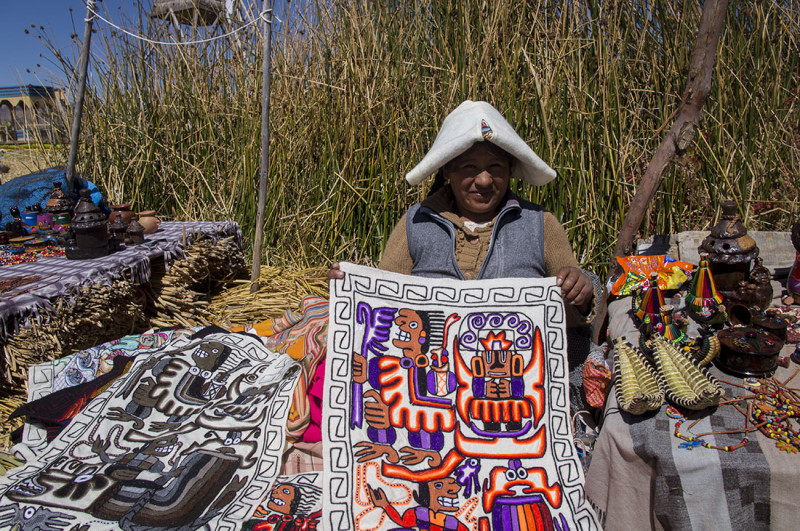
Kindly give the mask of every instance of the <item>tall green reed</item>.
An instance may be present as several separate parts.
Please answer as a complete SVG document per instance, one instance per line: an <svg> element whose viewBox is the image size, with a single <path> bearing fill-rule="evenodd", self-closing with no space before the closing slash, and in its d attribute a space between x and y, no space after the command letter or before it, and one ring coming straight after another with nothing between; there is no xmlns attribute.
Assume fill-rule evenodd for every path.
<svg viewBox="0 0 800 531"><path fill-rule="evenodd" d="M266 263L321 264L338 258L368 263L376 260L392 229L408 205L424 197L424 189L411 189L401 177L428 151L443 117L464 99L486 99L498 107L537 153L559 172L559 178L540 189L515 183L514 190L553 211L566 227L580 262L604 273L622 220L638 181L679 105L701 9L698 0L627 2L546 0L474 2L455 0L382 1L315 0L282 12L274 43L269 191L266 215ZM112 201L134 201L136 209L156 208L168 219L236 219L250 238L254 232L260 141L260 26L253 26L234 37L195 47L155 47L106 28L101 29L91 95L88 102L78 168L100 185ZM721 200L738 200L745 224L752 230L784 230L800 216L799 1L753 3L733 0L730 4L713 83L697 141L667 172L642 228L643 235L707 229L714 223ZM149 9L146 1L137 11L116 14L117 21L156 39L166 39L175 29L142 16ZM73 63L61 58L65 74Z"/></svg>

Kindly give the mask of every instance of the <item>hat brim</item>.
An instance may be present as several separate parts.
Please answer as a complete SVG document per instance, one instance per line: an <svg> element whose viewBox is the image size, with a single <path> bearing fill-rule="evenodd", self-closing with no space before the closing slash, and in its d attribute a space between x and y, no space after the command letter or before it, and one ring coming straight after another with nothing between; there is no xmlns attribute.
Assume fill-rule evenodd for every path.
<svg viewBox="0 0 800 531"><path fill-rule="evenodd" d="M536 154L497 110L487 102L466 100L445 118L436 139L428 152L416 166L406 174L406 180L412 185L418 185L444 165L467 150L476 142L487 141L505 150L516 160L511 176L533 185L541 186L554 179L558 174Z"/></svg>

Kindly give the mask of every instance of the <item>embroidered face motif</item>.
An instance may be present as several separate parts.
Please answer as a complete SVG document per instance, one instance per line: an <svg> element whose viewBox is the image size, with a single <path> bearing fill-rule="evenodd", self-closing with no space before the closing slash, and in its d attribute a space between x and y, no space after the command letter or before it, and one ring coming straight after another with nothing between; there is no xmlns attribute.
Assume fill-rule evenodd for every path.
<svg viewBox="0 0 800 531"><path fill-rule="evenodd" d="M392 342L393 345L401 349L405 357L414 358L422 353L422 346L427 340L427 333L424 328L423 321L420 315L415 311L407 309L400 309L394 323L399 327L397 336Z"/></svg>
<svg viewBox="0 0 800 531"><path fill-rule="evenodd" d="M488 142L479 142L444 166L444 177L449 179L459 215L463 218L479 223L490 221L497 214L498 208L508 188L511 166L511 157L502 149Z"/></svg>
<svg viewBox="0 0 800 531"><path fill-rule="evenodd" d="M459 484L452 478L446 476L446 478L430 481L428 485L430 496L430 503L429 508L434 511L454 512L458 510L461 504L458 501L458 494L461 488Z"/></svg>
<svg viewBox="0 0 800 531"><path fill-rule="evenodd" d="M268 508L276 512L284 514L289 514L297 494L294 486L289 484L279 484L273 488L270 499L268 504Z"/></svg>

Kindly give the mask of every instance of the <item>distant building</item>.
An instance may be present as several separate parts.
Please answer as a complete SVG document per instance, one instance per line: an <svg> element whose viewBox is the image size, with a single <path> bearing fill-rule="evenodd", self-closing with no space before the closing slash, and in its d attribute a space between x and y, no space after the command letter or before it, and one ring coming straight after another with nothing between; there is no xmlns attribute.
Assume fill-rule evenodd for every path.
<svg viewBox="0 0 800 531"><path fill-rule="evenodd" d="M51 143L63 141L66 133L60 125L59 116L63 116L67 106L67 102L64 90L47 86L25 85L26 86L0 87L0 143L30 142L38 138Z"/></svg>

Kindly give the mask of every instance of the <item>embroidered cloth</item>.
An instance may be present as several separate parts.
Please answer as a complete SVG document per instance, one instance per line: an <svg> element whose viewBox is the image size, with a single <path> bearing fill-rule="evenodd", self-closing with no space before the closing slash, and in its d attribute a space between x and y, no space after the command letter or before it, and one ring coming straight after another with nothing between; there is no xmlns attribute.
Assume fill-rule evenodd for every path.
<svg viewBox="0 0 800 531"><path fill-rule="evenodd" d="M127 373L90 402L40 455L0 479L0 526L27 529L113 529L136 530L169 529L237 529L250 520L279 474L285 442L285 425L300 366L289 357L269 351L258 337L248 334L213 333L197 339L179 336L158 350L131 358Z"/></svg>
<svg viewBox="0 0 800 531"><path fill-rule="evenodd" d="M598 529L597 519L583 492L583 472L573 444L570 425L564 305L554 278L457 281L411 277L343 263L344 279L332 281L323 425L326 485L323 501L322 528L330 530L387 530L396 528L450 530Z"/></svg>

